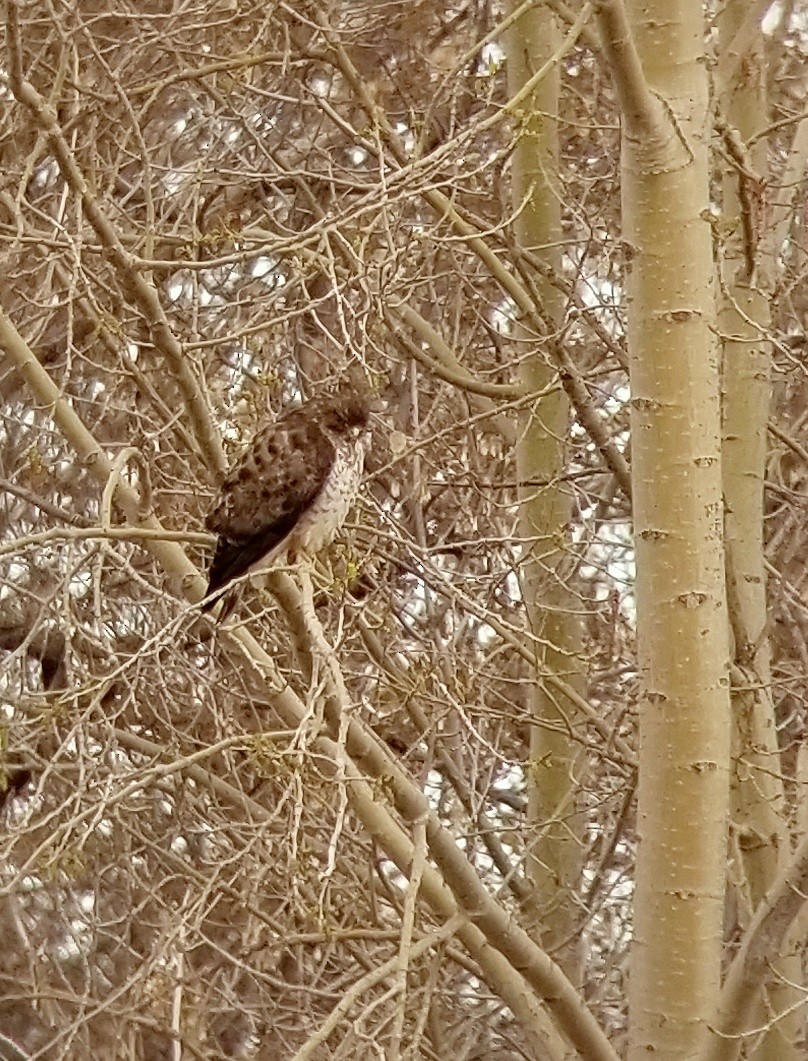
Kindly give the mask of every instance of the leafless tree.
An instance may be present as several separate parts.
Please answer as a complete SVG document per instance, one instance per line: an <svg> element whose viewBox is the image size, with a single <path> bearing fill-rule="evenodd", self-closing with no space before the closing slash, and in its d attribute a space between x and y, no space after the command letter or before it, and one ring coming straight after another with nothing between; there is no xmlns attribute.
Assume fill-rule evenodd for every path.
<svg viewBox="0 0 808 1061"><path fill-rule="evenodd" d="M558 133L559 269L522 237L513 158L527 119L506 80L508 33L520 11L482 2L121 4L8 0L2 57L0 375L0 654L5 792L0 879L0 1058L507 1058L618 1057L627 1041L626 972L634 881L637 693L625 273L632 254L620 223L620 82L604 31L604 5L543 4L557 21ZM805 29L788 3L766 20L767 125L757 131L769 175L761 184L725 113L713 106L714 257L724 260L738 229L723 222L719 176L732 175L740 188L739 224L762 240L775 222L765 338L773 366L765 509L768 625L753 636L771 638L771 723L789 852L805 838L805 260ZM361 365L380 400L362 498L339 540L307 570L281 570L251 590L232 622L217 628L198 611L212 545L203 518L228 464L264 420L335 381L349 364ZM560 470L520 482L516 457L527 413L545 397L526 385L525 362L537 356L571 412ZM535 757L535 686L563 708L553 723L572 749L570 798L541 822L527 812L531 775L548 765ZM531 545L519 513L527 496L563 490L570 512L531 602L519 587ZM533 930L548 906L528 866L565 829L580 849L577 875L557 881L551 902L567 912L571 939L547 941ZM758 940L742 852L760 837L735 823L726 915L725 965ZM541 635L526 613L558 590L583 631L568 663L536 668ZM749 679L753 645L738 645L732 678L737 690ZM563 960L573 943L579 968Z"/></svg>

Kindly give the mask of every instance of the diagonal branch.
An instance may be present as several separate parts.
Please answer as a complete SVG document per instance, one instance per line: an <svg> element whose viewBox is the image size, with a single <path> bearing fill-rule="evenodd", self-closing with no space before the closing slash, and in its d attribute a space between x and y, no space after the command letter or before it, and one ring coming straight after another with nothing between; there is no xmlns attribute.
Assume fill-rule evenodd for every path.
<svg viewBox="0 0 808 1061"><path fill-rule="evenodd" d="M25 380L34 395L43 406L49 410L53 421L73 447L86 468L103 489L113 476L115 466L39 362L6 314L0 308L0 346ZM180 579L186 593L196 600L203 598L206 583L201 574L176 544L165 540L166 531L154 517L142 517L140 496L123 480L118 478L115 496L130 524L157 532L160 536L146 541L147 547L170 574Z"/></svg>
<svg viewBox="0 0 808 1061"><path fill-rule="evenodd" d="M538 1056L548 1056L547 1029L543 1006L550 1012L557 1027L589 1061L617 1061L617 1055L575 987L525 930L514 923L511 912L492 896L451 833L445 829L426 798L375 734L356 718L345 693L339 664L312 609L302 604L294 609L291 620L304 625L296 642L299 651L324 664L328 682L325 711L331 735L317 734L311 746L325 758L321 767L344 781L352 808L369 833L405 876L409 874L415 855L414 844L392 812L381 805L379 792L388 793L399 816L406 822L425 821L428 846L435 864L424 866L420 892L434 913L446 922L460 913L465 917L457 933L493 988L520 1019ZM114 472L113 465L4 314L0 310L0 342L41 403L50 409L53 420L76 450L91 475L103 487ZM290 687L274 660L245 628L224 629L244 653L245 660L260 679L276 710L291 729L301 726L309 716L308 707ZM143 543L169 572L180 577L185 594L194 601L203 598L204 580L177 543L149 537ZM128 518L138 525L157 530L161 529L155 518L139 519L139 496L123 481L117 482L117 498ZM344 735L344 742L334 740L332 735Z"/></svg>
<svg viewBox="0 0 808 1061"><path fill-rule="evenodd" d="M385 319L392 334L401 339L411 356L440 378L454 386L475 395L493 399L510 401L526 395L525 388L519 385L491 383L478 379L464 368L452 349L422 316L403 302L391 310L385 311ZM428 355L416 344L408 340L396 327L396 317L410 327L418 336L430 346L435 356Z"/></svg>
<svg viewBox="0 0 808 1061"><path fill-rule="evenodd" d="M783 943L789 931L808 900L808 837L801 842L790 863L781 873L760 903L741 941L740 947L728 970L722 990L719 1013L712 1039L703 1056L711 1061L734 1061L741 1047L749 1015L755 1011L754 1002L769 971L781 953Z"/></svg>
<svg viewBox="0 0 808 1061"><path fill-rule="evenodd" d="M653 172L664 172L681 166L681 151L676 149L685 146L672 113L664 101L652 92L646 80L623 0L600 0L596 5L596 15L600 30L603 56L611 74L623 119L624 135L645 160L646 167Z"/></svg>

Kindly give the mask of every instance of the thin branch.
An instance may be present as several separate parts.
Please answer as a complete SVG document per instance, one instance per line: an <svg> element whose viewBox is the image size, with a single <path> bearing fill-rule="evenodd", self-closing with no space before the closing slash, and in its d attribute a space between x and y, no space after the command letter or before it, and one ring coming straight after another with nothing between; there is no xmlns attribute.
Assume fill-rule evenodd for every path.
<svg viewBox="0 0 808 1061"><path fill-rule="evenodd" d="M647 82L633 37L623 0L600 0L596 5L596 16L599 24L603 56L609 69L624 119L624 135L633 142L635 151L640 152L646 166L652 171L665 171L678 164L678 154L673 150L679 138L671 127L671 122L665 119L666 109L660 100L651 90Z"/></svg>
<svg viewBox="0 0 808 1061"><path fill-rule="evenodd" d="M49 411L52 419L73 447L83 464L103 489L113 473L113 464L59 389L50 378L3 310L0 308L0 345L27 383L40 404ZM153 516L141 519L141 497L126 483L122 481L117 486L116 497L126 517L133 525L155 532L154 538L145 538L149 549L168 572L180 579L186 592L195 600L203 599L206 582L199 571L173 542L165 540L168 533ZM77 528L73 533L81 533Z"/></svg>
<svg viewBox="0 0 808 1061"><path fill-rule="evenodd" d="M224 475L227 466L219 438L213 427L209 409L179 342L171 329L155 288L141 273L134 259L124 247L112 223L103 212L82 173L58 123L56 111L23 76L17 4L13 2L8 5L7 23L9 50L12 58L9 85L17 101L28 109L37 128L41 130L54 154L65 182L81 202L87 218L118 272L124 289L131 294L148 323L155 346L164 354L176 378L186 403L198 445L214 472Z"/></svg>
<svg viewBox="0 0 808 1061"><path fill-rule="evenodd" d="M740 947L728 970L722 990L719 1013L713 1038L705 1048L701 1061L732 1061L739 1053L747 1019L754 1010L754 1001L767 974L779 956L786 936L808 900L808 838L804 838L790 863L780 874L758 906L753 918L742 938Z"/></svg>
<svg viewBox="0 0 808 1061"><path fill-rule="evenodd" d="M78 513L72 513L31 491L12 482L5 478L0 478L0 491L4 491L37 508L42 512L62 522L72 526L81 527L89 525L90 520Z"/></svg>
<svg viewBox="0 0 808 1061"><path fill-rule="evenodd" d="M392 333L404 343L411 356L440 378L460 389L481 396L493 399L515 400L526 394L525 389L521 385L488 383L473 376L464 370L456 354L429 323L407 304L403 303L390 310L385 311L385 318ZM410 327L432 349L436 356L432 357L396 329L395 317Z"/></svg>
<svg viewBox="0 0 808 1061"><path fill-rule="evenodd" d="M0 556L15 555L30 547L38 547L51 542L90 540L130 541L143 543L159 541L194 544L209 547L215 544L215 536L205 532L179 531L171 531L160 528L142 527L94 527L76 527L54 528L15 539L0 544Z"/></svg>
<svg viewBox="0 0 808 1061"><path fill-rule="evenodd" d="M631 472L628 463L611 436L602 415L595 407L588 392L584 378L577 369L562 342L551 342L550 352L558 364L561 382L573 407L578 420L598 449L606 465L612 473L617 484L627 500L631 503L632 497Z"/></svg>
<svg viewBox="0 0 808 1061"><path fill-rule="evenodd" d="M414 844L392 814L379 802L379 787L391 795L397 812L409 823L425 819L429 848L439 870L427 864L423 870L421 893L431 908L445 922L461 912L474 912L457 933L492 985L519 1018L530 1041L547 1051L546 1030L540 999L547 1006L561 1030L589 1061L618 1061L617 1055L575 986L524 929L514 924L510 911L494 899L425 796L383 744L351 711L338 663L312 610L300 607L289 618L306 624L308 639L300 638L300 645L325 663L331 688L326 709L331 733L343 736L344 744L319 733L312 741L312 748L324 757L322 770L342 774L353 809L372 837L406 876L414 859ZM0 342L59 427L102 488L113 473L112 464L6 317L0 310ZM224 629L242 650L246 660L261 679L277 711L291 728L297 729L309 715L308 707L289 685L273 659L244 627ZM148 547L170 572L181 576L184 591L194 600L203 597L204 579L175 542L148 539ZM129 518L137 519L140 499L127 483L118 484L117 497ZM70 820L70 830L97 813L94 804ZM143 787L140 778L125 786L114 799L121 800ZM154 777L174 772L171 763L162 768L152 768ZM162 530L156 520L143 521L149 529ZM184 765L192 768L200 755L185 758ZM42 849L35 849L31 859L42 857ZM49 835L42 844L53 845L54 839ZM104 681L114 681L115 672Z"/></svg>
<svg viewBox="0 0 808 1061"><path fill-rule="evenodd" d="M398 956L394 956L379 966L370 970L345 991L343 996L319 1028L311 1034L304 1045L296 1052L291 1061L309 1061L348 1015L361 998L396 972ZM447 941L458 932L463 920L460 915L455 915L436 930L412 944L409 952L411 959L419 959L437 946Z"/></svg>
<svg viewBox="0 0 808 1061"><path fill-rule="evenodd" d="M808 450L800 443L785 432L771 420L768 424L768 431L788 448L808 466Z"/></svg>

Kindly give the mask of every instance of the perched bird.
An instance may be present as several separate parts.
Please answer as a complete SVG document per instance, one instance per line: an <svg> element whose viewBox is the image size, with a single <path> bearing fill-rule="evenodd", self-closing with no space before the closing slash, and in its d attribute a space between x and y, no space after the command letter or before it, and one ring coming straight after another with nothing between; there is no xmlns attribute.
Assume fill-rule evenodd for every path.
<svg viewBox="0 0 808 1061"><path fill-rule="evenodd" d="M300 551L312 556L330 542L345 520L358 491L369 437L369 403L367 397L352 379L346 378L328 394L322 394L287 412L259 431L227 476L205 525L219 537L210 569L207 596L217 595L202 606L204 611L210 610L229 583L247 573L264 569L285 552L288 562L293 562ZM226 604L221 617L231 609Z"/></svg>

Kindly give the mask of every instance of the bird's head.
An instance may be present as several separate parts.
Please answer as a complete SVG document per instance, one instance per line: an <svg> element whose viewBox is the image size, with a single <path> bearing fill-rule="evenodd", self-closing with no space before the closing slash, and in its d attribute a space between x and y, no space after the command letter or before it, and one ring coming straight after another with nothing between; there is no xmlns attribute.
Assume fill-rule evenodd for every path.
<svg viewBox="0 0 808 1061"><path fill-rule="evenodd" d="M367 428L371 411L368 393L346 378L323 402L321 425L331 432L356 436L363 434Z"/></svg>

